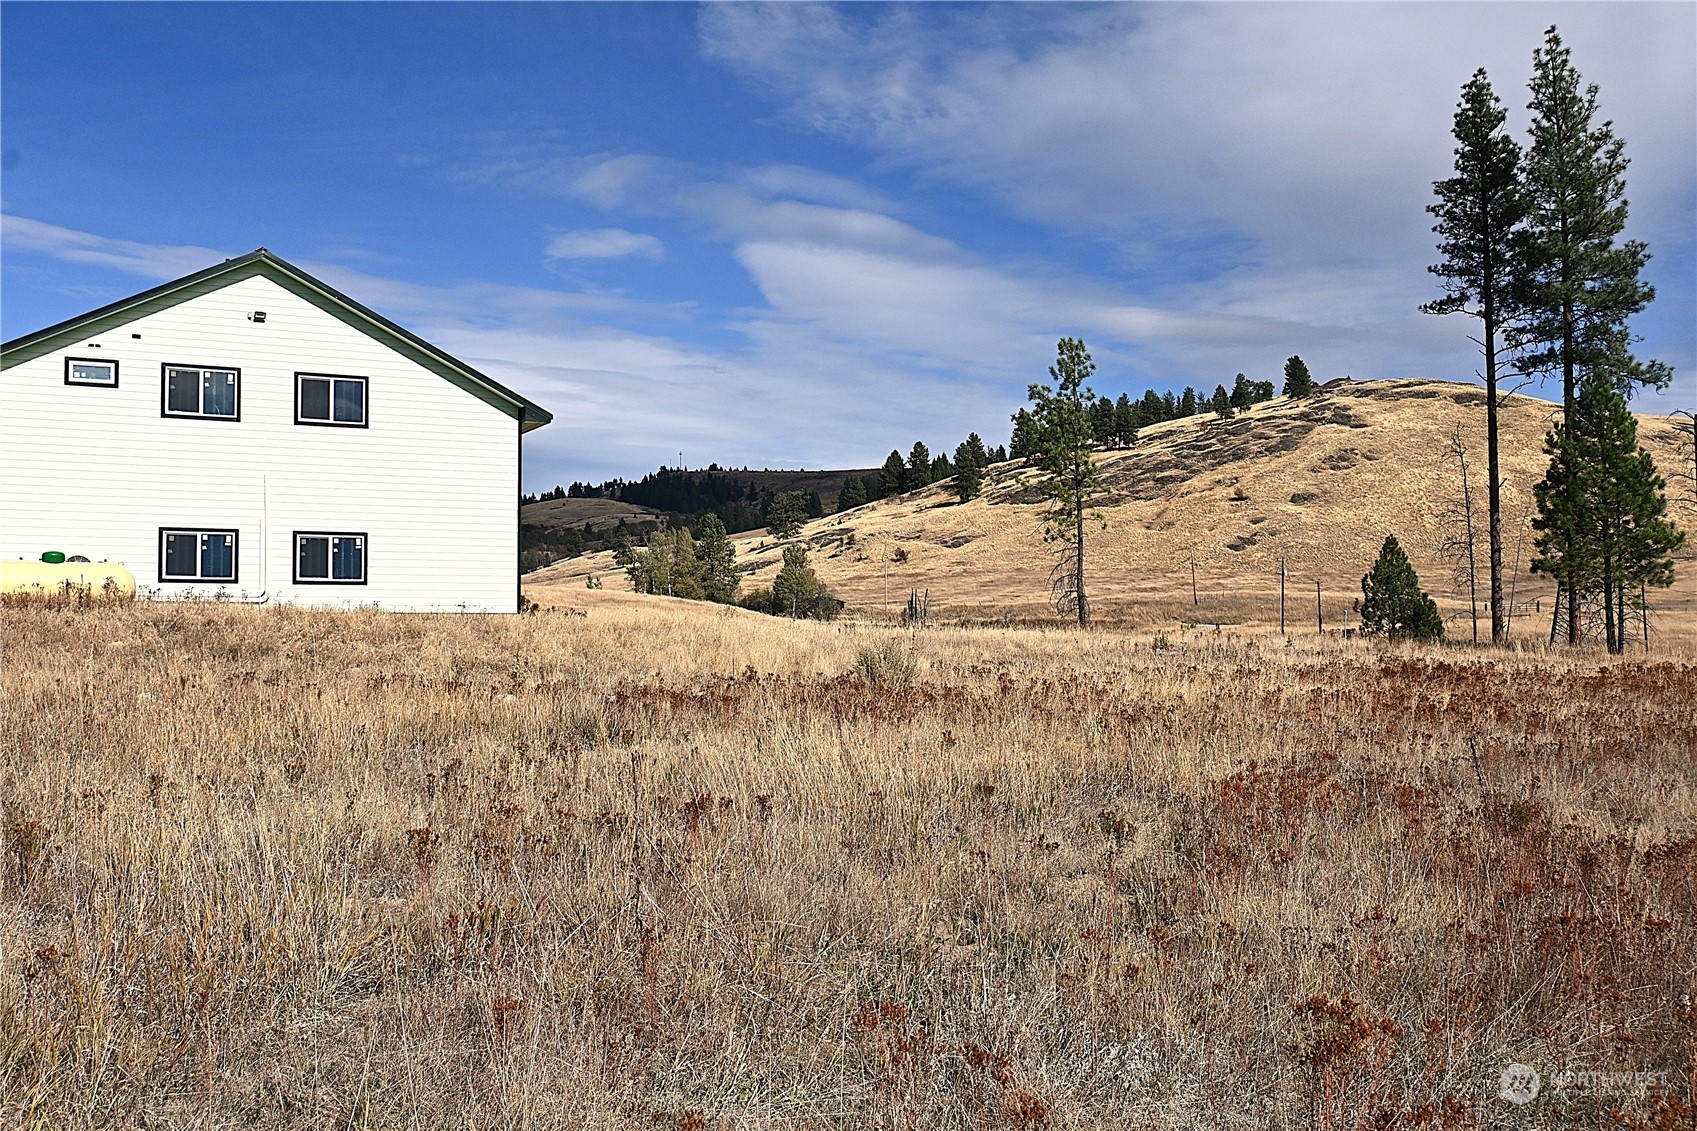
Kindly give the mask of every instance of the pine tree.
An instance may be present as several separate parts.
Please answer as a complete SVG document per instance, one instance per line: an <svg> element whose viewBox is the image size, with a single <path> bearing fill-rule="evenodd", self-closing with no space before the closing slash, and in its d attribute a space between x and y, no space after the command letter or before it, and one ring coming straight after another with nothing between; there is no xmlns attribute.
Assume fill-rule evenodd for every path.
<svg viewBox="0 0 1697 1131"><path fill-rule="evenodd" d="M1138 415L1137 408L1126 393L1122 393L1114 405L1113 427L1115 446L1128 449L1135 441L1138 429Z"/></svg>
<svg viewBox="0 0 1697 1131"><path fill-rule="evenodd" d="M1210 407L1220 420L1231 419L1235 414L1229 395L1222 383L1221 384L1216 386Z"/></svg>
<svg viewBox="0 0 1697 1131"><path fill-rule="evenodd" d="M903 479L903 491L913 491L928 486L931 481L931 458L925 443L916 441L912 448L908 459L906 473Z"/></svg>
<svg viewBox="0 0 1697 1131"><path fill-rule="evenodd" d="M930 482L935 483L952 477L955 471L954 465L945 453L940 453L931 461L930 476Z"/></svg>
<svg viewBox="0 0 1697 1131"><path fill-rule="evenodd" d="M990 454L990 463L1004 463L1009 461L1010 455L1008 448L1004 445L998 445Z"/></svg>
<svg viewBox="0 0 1697 1131"><path fill-rule="evenodd" d="M1013 459L1028 459L1035 450L1037 438L1036 431L1037 427L1036 422L1027 408L1021 408L1011 416L1013 427L1007 454Z"/></svg>
<svg viewBox="0 0 1697 1131"><path fill-rule="evenodd" d="M1152 389L1148 389L1139 403L1139 415L1143 423L1152 425L1161 422L1166 419L1164 404L1159 394Z"/></svg>
<svg viewBox="0 0 1697 1131"><path fill-rule="evenodd" d="M1435 640L1443 637L1442 621L1434 601L1420 589L1417 574L1394 536L1387 536L1372 570L1362 578L1363 597L1360 606L1361 632L1367 635L1385 635L1393 639Z"/></svg>
<svg viewBox="0 0 1697 1131"><path fill-rule="evenodd" d="M1195 415L1198 409L1198 397L1196 391L1193 387L1187 386L1184 391L1179 403L1179 416L1184 417Z"/></svg>
<svg viewBox="0 0 1697 1131"><path fill-rule="evenodd" d="M1107 449L1115 446L1116 419L1114 401L1108 397L1100 397L1091 405L1090 414L1091 430L1097 442Z"/></svg>
<svg viewBox="0 0 1697 1131"><path fill-rule="evenodd" d="M1056 385L1033 384L1028 387L1036 446L1031 458L1040 475L1035 485L1052 503L1044 518L1044 541L1061 543L1062 551L1050 578L1058 612L1075 614L1080 628L1089 626L1090 609L1086 589L1086 528L1105 522L1090 507L1104 490L1093 455L1090 410L1097 397L1085 383L1096 368L1083 341L1064 337L1057 344L1057 361L1048 371Z"/></svg>
<svg viewBox="0 0 1697 1131"><path fill-rule="evenodd" d="M1249 408L1254 402L1255 391L1254 384L1241 372L1236 375L1236 379L1230 394L1230 402L1233 408L1240 411Z"/></svg>
<svg viewBox="0 0 1697 1131"><path fill-rule="evenodd" d="M846 479L839 495L837 508L839 512L849 510L863 505L868 502L866 486L864 480L857 476Z"/></svg>
<svg viewBox="0 0 1697 1131"><path fill-rule="evenodd" d="M879 489L881 497L891 497L901 494L905 489L904 484L907 474L906 464L898 450L892 450L884 464L879 476Z"/></svg>
<svg viewBox="0 0 1697 1131"><path fill-rule="evenodd" d="M770 591L770 613L796 618L833 619L842 606L829 593L807 561L807 546L798 543L785 547L783 554L783 563Z"/></svg>
<svg viewBox="0 0 1697 1131"><path fill-rule="evenodd" d="M958 500L964 503L982 494L984 479L984 469L988 466L989 458L981 439L976 433L971 433L967 439L957 446L954 459L954 487Z"/></svg>
<svg viewBox="0 0 1697 1131"><path fill-rule="evenodd" d="M671 536L671 578L670 595L689 600L700 600L705 597L704 578L704 567L696 552L696 544L688 527L679 527Z"/></svg>
<svg viewBox="0 0 1697 1131"><path fill-rule="evenodd" d="M1624 142L1614 136L1611 121L1595 125L1597 86L1584 86L1554 26L1547 30L1544 46L1533 53L1531 142L1525 159L1525 180L1530 203L1526 316L1516 335L1521 372L1562 374L1564 421L1571 424L1579 382L1588 371L1607 365L1616 381L1666 387L1672 372L1660 362L1641 363L1632 357L1628 319L1654 300L1654 289L1638 279L1650 255L1642 241L1617 242L1627 223ZM1580 595L1574 580L1564 590L1570 614L1578 608ZM1581 627L1577 616L1569 615L1569 643L1578 643ZM1575 481L1579 472L1570 468L1561 480Z"/></svg>
<svg viewBox="0 0 1697 1131"><path fill-rule="evenodd" d="M1318 388L1307 366L1300 357L1294 355L1285 362L1284 373L1285 380L1283 395L1296 399L1311 395Z"/></svg>
<svg viewBox="0 0 1697 1131"><path fill-rule="evenodd" d="M773 499L767 513L767 529L772 536L782 541L794 538L807 520L807 493L800 491L788 491L777 494Z"/></svg>
<svg viewBox="0 0 1697 1131"><path fill-rule="evenodd" d="M706 600L721 603L733 603L742 577L735 564L735 548L728 536L723 522L717 514L709 513L701 521L701 536L695 545L695 555L701 567L699 582Z"/></svg>
<svg viewBox="0 0 1697 1131"><path fill-rule="evenodd" d="M1529 203L1521 180L1521 149L1504 128L1506 113L1494 93L1483 68L1464 85L1454 121L1455 176L1433 184L1438 200L1427 209L1437 220L1434 230L1441 238L1439 249L1444 261L1428 269L1446 282L1444 295L1420 308L1430 314L1464 313L1479 319L1486 391L1487 489L1491 627L1492 642L1501 646L1506 640L1500 488L1498 375L1504 330L1514 326L1525 284Z"/></svg>
<svg viewBox="0 0 1697 1131"><path fill-rule="evenodd" d="M1552 575L1567 592L1579 595L1568 606L1569 625L1581 626L1580 609L1588 602L1602 609L1606 644L1611 653L1624 650L1626 610L1642 587L1667 587L1673 581L1672 553L1682 545L1686 536L1666 519L1665 484L1649 455L1639 447L1635 419L1607 370L1594 370L1581 381L1570 419L1548 435L1544 449L1551 458L1548 473L1534 489L1539 514L1532 524L1538 533L1532 570Z"/></svg>

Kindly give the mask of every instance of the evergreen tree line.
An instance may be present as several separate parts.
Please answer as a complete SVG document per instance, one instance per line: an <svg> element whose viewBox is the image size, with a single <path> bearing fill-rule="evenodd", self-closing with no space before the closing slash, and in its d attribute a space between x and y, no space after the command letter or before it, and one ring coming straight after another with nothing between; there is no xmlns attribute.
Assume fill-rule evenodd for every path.
<svg viewBox="0 0 1697 1131"><path fill-rule="evenodd" d="M741 573L735 562L735 548L723 523L711 512L700 519L698 537L686 526L655 532L641 548L625 545L615 553L615 562L625 571L634 591L741 606L764 613L803 619L834 620L844 605L830 593L807 562L807 546L797 543L784 547L783 563L771 587L740 594Z"/></svg>
<svg viewBox="0 0 1697 1131"><path fill-rule="evenodd" d="M1443 282L1443 295L1421 308L1431 314L1463 313L1477 319L1486 393L1488 535L1493 642L1506 641L1498 427L1499 381L1504 374L1562 379L1562 418L1545 439L1550 468L1536 490L1536 555L1532 568L1555 578L1559 593L1550 633L1576 645L1595 623L1611 651L1623 650L1628 615L1645 616L1644 594L1672 582L1672 553L1685 538L1666 518L1665 485L1640 447L1626 397L1643 384L1665 389L1672 375L1666 364L1634 358L1628 320L1654 300L1654 289L1639 278L1650 254L1644 242L1622 239L1627 219L1624 144L1607 121L1596 122L1597 86L1584 84L1554 26L1533 54L1529 140L1524 148L1506 129L1506 113L1482 68L1463 86L1454 119L1455 176L1434 183L1440 262L1429 269Z"/></svg>
<svg viewBox="0 0 1697 1131"><path fill-rule="evenodd" d="M597 527L587 521L581 528L556 528L523 522L520 527L520 573L526 573L548 566L556 561L611 549L616 550L631 544L659 526L656 521L644 521L631 525L621 518L614 527Z"/></svg>
<svg viewBox="0 0 1697 1131"><path fill-rule="evenodd" d="M1085 417L1093 443L1106 449L1130 448L1142 428L1211 411L1223 420L1276 396L1273 381L1256 381L1239 372L1230 391L1219 383L1210 397L1188 386L1179 394L1149 389L1135 402L1126 392L1117 397L1092 395ZM1022 408L1013 415L1013 435L1008 450L1011 458L1030 459L1039 449L1032 411ZM1318 388L1302 358L1294 356L1286 361L1284 395L1305 397Z"/></svg>
<svg viewBox="0 0 1697 1131"><path fill-rule="evenodd" d="M875 480L851 478L845 484L839 500L839 512L883 498L898 496L946 480L953 480L956 495L963 501L978 497L985 482L985 473L990 465L1010 459L1006 447L987 448L976 432L956 446L952 459L946 452L933 457L923 441L916 441L905 460L898 449L891 451Z"/></svg>
<svg viewBox="0 0 1697 1131"><path fill-rule="evenodd" d="M1011 444L987 449L976 432L956 447L952 458L945 452L933 457L924 442L916 442L905 459L898 448L890 452L875 483L852 478L846 482L837 509L844 510L878 499L906 493L953 478L957 497L963 502L979 496L985 481L985 471L991 464L1017 459L1029 460L1040 452L1039 425L1031 410L1023 408L1014 413ZM1231 391L1218 384L1212 398L1205 399L1191 386L1179 394L1148 389L1136 402L1123 392L1118 398L1091 396L1084 421L1093 444L1110 449L1130 448L1142 427L1211 411L1224 418L1274 397L1274 382L1253 380L1239 372ZM1317 387L1301 357L1291 357L1286 364L1285 394L1305 397Z"/></svg>

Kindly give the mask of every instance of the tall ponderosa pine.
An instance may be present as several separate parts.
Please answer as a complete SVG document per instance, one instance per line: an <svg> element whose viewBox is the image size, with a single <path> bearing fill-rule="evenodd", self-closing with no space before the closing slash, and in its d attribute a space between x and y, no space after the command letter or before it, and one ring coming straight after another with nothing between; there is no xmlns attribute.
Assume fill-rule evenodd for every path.
<svg viewBox="0 0 1697 1131"><path fill-rule="evenodd" d="M1642 241L1618 242L1627 221L1624 142L1614 136L1611 121L1595 125L1597 87L1582 85L1569 53L1552 25L1542 48L1534 50L1534 72L1530 83L1531 141L1525 159L1525 180L1531 205L1526 317L1516 336L1522 352L1518 367L1526 373L1561 373L1565 422L1571 423L1579 381L1590 371L1606 365L1616 383L1666 385L1672 372L1659 362L1641 363L1632 357L1628 319L1654 299L1654 290L1638 278L1650 255ZM1563 586L1570 644L1580 639L1580 577L1574 573ZM1560 479L1574 482L1579 470L1569 468Z"/></svg>
<svg viewBox="0 0 1697 1131"><path fill-rule="evenodd" d="M1491 633L1494 645L1506 642L1499 456L1499 356L1506 347L1504 329L1515 324L1526 270L1528 200L1521 181L1521 147L1505 130L1506 112L1494 94L1485 71L1480 68L1464 86L1454 121L1455 176L1433 184L1438 200L1427 209L1438 220L1433 229L1440 237L1439 251L1444 261L1428 269L1446 282L1443 296L1420 308L1430 314L1464 313L1481 320L1479 346L1484 362L1487 427L1487 492Z"/></svg>
<svg viewBox="0 0 1697 1131"><path fill-rule="evenodd" d="M1285 362L1283 395L1296 399L1308 396L1315 392L1317 386L1306 363L1298 356L1293 355Z"/></svg>
<svg viewBox="0 0 1697 1131"><path fill-rule="evenodd" d="M963 503L978 497L982 492L984 480L984 469L988 466L989 458L981 438L974 432L956 448L954 456L954 487L957 498Z"/></svg>
<svg viewBox="0 0 1697 1131"><path fill-rule="evenodd" d="M879 477L879 491L881 497L892 497L900 494L906 489L904 485L907 473L906 465L898 450L892 450L881 469Z"/></svg>
<svg viewBox="0 0 1697 1131"><path fill-rule="evenodd" d="M927 486L931 483L932 461L927 446L922 442L916 441L911 450L907 464L907 470L903 480L903 491L913 491Z"/></svg>
<svg viewBox="0 0 1697 1131"><path fill-rule="evenodd" d="M699 583L706 600L722 603L734 602L740 583L741 575L735 564L735 549L718 514L709 513L701 519L699 540L695 543L694 552L700 566Z"/></svg>
<svg viewBox="0 0 1697 1131"><path fill-rule="evenodd" d="M1434 601L1420 589L1417 575L1407 556L1394 536L1387 536L1372 570L1362 578L1363 597L1360 606L1361 630L1365 635L1386 635L1393 639L1435 640L1443 637L1442 621Z"/></svg>
<svg viewBox="0 0 1697 1131"><path fill-rule="evenodd" d="M1028 459L1036 448L1036 423L1029 410L1022 408L1012 415L1013 428L1008 447L1008 454L1011 459Z"/></svg>
<svg viewBox="0 0 1697 1131"><path fill-rule="evenodd" d="M1055 385L1033 384L1029 386L1033 440L1032 464L1040 474L1034 484L1053 504L1044 516L1044 540L1061 544L1062 552L1050 579L1058 612L1075 614L1081 628L1089 625L1090 608L1086 590L1086 535L1088 526L1106 523L1090 508L1104 490L1094 456L1090 416L1095 394L1085 383L1096 368L1083 341L1064 337L1057 344L1057 361L1048 371Z"/></svg>
<svg viewBox="0 0 1697 1131"><path fill-rule="evenodd" d="M1231 419L1235 414L1230 397L1223 384L1218 384L1210 403L1211 410L1222 420Z"/></svg>
<svg viewBox="0 0 1697 1131"><path fill-rule="evenodd" d="M846 479L840 492L838 500L838 511L846 511L863 505L869 500L865 482L862 478L857 476Z"/></svg>
<svg viewBox="0 0 1697 1131"><path fill-rule="evenodd" d="M1683 544L1685 535L1666 519L1665 484L1649 455L1639 447L1635 419L1607 370L1598 369L1583 377L1568 419L1546 438L1545 451L1552 459L1545 479L1534 488L1539 513L1533 524L1538 533L1532 570L1552 575L1566 590L1597 595L1603 615L1605 640L1611 653L1624 650L1626 611L1643 587L1671 585L1673 577L1672 552ZM1579 605L1569 606L1569 624L1580 626Z"/></svg>

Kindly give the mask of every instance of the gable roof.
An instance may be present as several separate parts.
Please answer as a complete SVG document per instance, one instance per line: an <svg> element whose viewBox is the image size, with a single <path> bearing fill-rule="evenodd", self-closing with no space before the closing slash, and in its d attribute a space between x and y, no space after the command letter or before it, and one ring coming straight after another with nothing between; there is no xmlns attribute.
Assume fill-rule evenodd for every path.
<svg viewBox="0 0 1697 1131"><path fill-rule="evenodd" d="M253 276L262 276L520 421L521 431L527 432L551 422L553 414L264 248L259 249L0 345L0 371L68 345Z"/></svg>

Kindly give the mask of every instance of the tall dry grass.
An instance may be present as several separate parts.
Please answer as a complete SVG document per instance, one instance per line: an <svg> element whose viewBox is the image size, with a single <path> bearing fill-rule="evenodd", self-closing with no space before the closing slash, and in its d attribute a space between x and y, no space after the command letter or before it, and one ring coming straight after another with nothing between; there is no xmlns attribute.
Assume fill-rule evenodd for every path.
<svg viewBox="0 0 1697 1131"><path fill-rule="evenodd" d="M1697 670L1689 658L1620 662L1603 657L1311 646L1199 633L1157 648L1148 636L944 629L907 637L888 630L778 622L696 608L634 606L489 619L144 605L112 609L7 609L0 725L0 1125L24 1127L1311 1127L1688 1126L1696 1054ZM1634 1076L1665 1095L1631 1094L1618 1075L1516 1108L1495 1095L1506 1063ZM856 669L892 647L913 649L911 677L872 685Z"/></svg>

